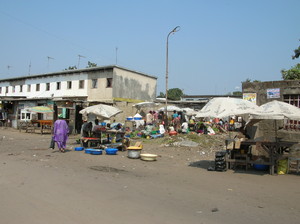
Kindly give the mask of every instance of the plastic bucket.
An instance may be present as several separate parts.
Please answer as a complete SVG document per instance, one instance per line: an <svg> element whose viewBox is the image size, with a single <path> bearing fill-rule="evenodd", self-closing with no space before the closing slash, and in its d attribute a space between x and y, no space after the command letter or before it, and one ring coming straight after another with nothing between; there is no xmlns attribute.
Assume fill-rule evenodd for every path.
<svg viewBox="0 0 300 224"><path fill-rule="evenodd" d="M128 158L136 159L140 158L141 150L142 149L138 150L136 149L132 150L129 150L128 148L127 152L128 150Z"/></svg>

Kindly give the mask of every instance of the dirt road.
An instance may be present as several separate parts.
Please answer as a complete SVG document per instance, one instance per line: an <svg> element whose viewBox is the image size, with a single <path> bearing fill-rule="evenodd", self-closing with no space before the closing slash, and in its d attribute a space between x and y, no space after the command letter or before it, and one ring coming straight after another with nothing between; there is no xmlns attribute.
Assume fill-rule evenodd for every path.
<svg viewBox="0 0 300 224"><path fill-rule="evenodd" d="M148 224L219 223L225 224L240 223L290 223L299 223L300 215L300 180L298 175L289 175L271 176L264 172L235 172L231 170L226 172L206 171L207 164L212 156L197 147L169 147L149 141L144 144L143 152L156 153L160 155L156 162L147 162L137 159L129 159L126 152L119 151L117 155L91 155L73 150L77 136L70 136L68 143L68 151L62 154L55 150L48 149L50 136L37 134L21 133L12 129L0 129L0 223L7 224L17 223L28 224L54 223L58 224L107 223L111 224L138 223Z"/></svg>

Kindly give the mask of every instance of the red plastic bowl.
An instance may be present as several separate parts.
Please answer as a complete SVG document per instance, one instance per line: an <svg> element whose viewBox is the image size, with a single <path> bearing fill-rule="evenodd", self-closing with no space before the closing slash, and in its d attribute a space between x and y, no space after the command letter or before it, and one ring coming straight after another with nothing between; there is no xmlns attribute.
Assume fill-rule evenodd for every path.
<svg viewBox="0 0 300 224"><path fill-rule="evenodd" d="M175 131L170 131L169 134L171 136L177 135L177 132Z"/></svg>

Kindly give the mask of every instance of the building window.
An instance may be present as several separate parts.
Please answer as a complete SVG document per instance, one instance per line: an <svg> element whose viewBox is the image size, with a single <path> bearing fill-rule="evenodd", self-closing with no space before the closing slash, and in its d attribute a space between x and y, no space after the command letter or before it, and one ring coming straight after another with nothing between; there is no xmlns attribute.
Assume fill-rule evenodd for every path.
<svg viewBox="0 0 300 224"><path fill-rule="evenodd" d="M23 92L23 85L20 85L20 92Z"/></svg>
<svg viewBox="0 0 300 224"><path fill-rule="evenodd" d="M292 94L294 95L283 95L283 101L290 104L295 106L299 108L300 108L300 95L296 94ZM300 121L294 120L285 120L284 127L287 130L300 130Z"/></svg>
<svg viewBox="0 0 300 224"><path fill-rule="evenodd" d="M36 84L36 91L40 91L40 84Z"/></svg>
<svg viewBox="0 0 300 224"><path fill-rule="evenodd" d="M92 79L92 88L97 88L97 83L98 79Z"/></svg>
<svg viewBox="0 0 300 224"><path fill-rule="evenodd" d="M79 89L83 89L84 87L84 80L79 80Z"/></svg>
<svg viewBox="0 0 300 224"><path fill-rule="evenodd" d="M50 91L50 83L46 83L46 91Z"/></svg>
<svg viewBox="0 0 300 224"><path fill-rule="evenodd" d="M27 85L27 92L31 92L31 85Z"/></svg>
<svg viewBox="0 0 300 224"><path fill-rule="evenodd" d="M112 83L113 79L111 78L107 78L107 83L106 87L109 88L111 88L112 87Z"/></svg>
<svg viewBox="0 0 300 224"><path fill-rule="evenodd" d="M2 92L2 87L0 87L0 95Z"/></svg>
<svg viewBox="0 0 300 224"><path fill-rule="evenodd" d="M56 89L59 90L61 89L61 82L57 82L56 85Z"/></svg>
<svg viewBox="0 0 300 224"><path fill-rule="evenodd" d="M8 85L6 88L6 93L8 93L9 89Z"/></svg>
<svg viewBox="0 0 300 224"><path fill-rule="evenodd" d="M72 89L72 81L68 81L67 84L67 89Z"/></svg>

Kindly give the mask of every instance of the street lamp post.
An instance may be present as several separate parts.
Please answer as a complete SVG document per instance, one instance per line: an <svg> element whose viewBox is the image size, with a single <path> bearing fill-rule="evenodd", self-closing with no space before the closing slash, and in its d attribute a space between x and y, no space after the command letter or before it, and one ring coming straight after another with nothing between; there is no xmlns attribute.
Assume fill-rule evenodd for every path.
<svg viewBox="0 0 300 224"><path fill-rule="evenodd" d="M167 117L166 122L166 127L168 124L168 112L167 108L168 104L168 44L169 36L174 33L179 31L180 30L180 26L175 27L171 32L167 35L166 50L166 90L165 99L166 99L165 103L165 107L166 119Z"/></svg>

